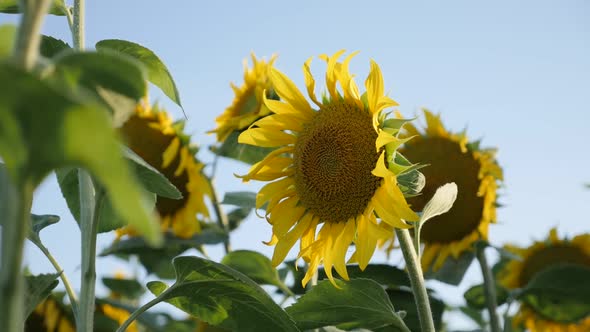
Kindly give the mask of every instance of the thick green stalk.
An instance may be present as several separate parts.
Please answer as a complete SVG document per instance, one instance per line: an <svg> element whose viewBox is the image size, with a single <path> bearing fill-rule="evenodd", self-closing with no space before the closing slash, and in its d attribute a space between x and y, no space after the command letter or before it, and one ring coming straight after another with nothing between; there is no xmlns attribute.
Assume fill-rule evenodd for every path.
<svg viewBox="0 0 590 332"><path fill-rule="evenodd" d="M73 15L73 42L75 50L83 50L85 47L85 4L84 0L74 0Z"/></svg>
<svg viewBox="0 0 590 332"><path fill-rule="evenodd" d="M93 331L93 324L95 305L95 293L96 271L95 266L97 233L99 216L98 212L102 203L103 192L99 190L95 195L94 191L95 189L91 177L86 171L79 169L80 209L80 226L82 238L81 247L82 270L80 296L77 330L79 332Z"/></svg>
<svg viewBox="0 0 590 332"><path fill-rule="evenodd" d="M15 61L21 66L28 71L32 70L38 58L41 39L40 29L51 2L50 0L21 0L20 5L23 12L15 45Z"/></svg>
<svg viewBox="0 0 590 332"><path fill-rule="evenodd" d="M435 330L432 314L423 276L420 262L415 251L411 236L408 230L395 228L395 231L399 241L406 265L417 308L422 332L434 332Z"/></svg>
<svg viewBox="0 0 590 332"><path fill-rule="evenodd" d="M6 218L3 224L1 244L2 261L0 271L0 331L10 332L23 331L24 311L23 278L21 272L21 267L23 255L24 245L30 222L30 212L32 203L34 188L34 184L28 180L12 188L12 193L15 193L15 202L4 202L2 204L13 203L13 206L6 206L2 218ZM2 188L5 190L11 188Z"/></svg>
<svg viewBox="0 0 590 332"><path fill-rule="evenodd" d="M496 287L492 272L488 265L486 256L485 255L485 246L476 246L476 256L481 268L484 281L484 293L486 301L486 305L488 310L490 323L490 327L492 332L501 332L499 318L497 312Z"/></svg>
<svg viewBox="0 0 590 332"><path fill-rule="evenodd" d="M64 286L70 301L76 321L78 320L77 316L78 310L78 302L76 294L70 282L62 268L58 262L49 251L42 243L36 241L32 241L42 252L50 262L54 268L55 268L56 272L60 274L60 278Z"/></svg>

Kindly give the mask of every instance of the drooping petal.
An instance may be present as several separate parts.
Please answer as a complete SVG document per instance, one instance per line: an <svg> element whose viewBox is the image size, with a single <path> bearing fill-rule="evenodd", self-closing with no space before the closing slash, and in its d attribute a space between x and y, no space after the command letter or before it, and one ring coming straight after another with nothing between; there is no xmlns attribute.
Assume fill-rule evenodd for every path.
<svg viewBox="0 0 590 332"><path fill-rule="evenodd" d="M292 144L294 144L296 140L296 137L290 134L281 131L273 130L262 128L252 128L241 133L238 138L238 142L242 144L247 144L259 146L264 147L277 147Z"/></svg>
<svg viewBox="0 0 590 332"><path fill-rule="evenodd" d="M384 93L384 89L383 78L379 66L371 59L370 72L365 82L365 87L366 87L369 109L373 114L379 111L378 108L378 104L380 100Z"/></svg>
<svg viewBox="0 0 590 332"><path fill-rule="evenodd" d="M309 104L303 95L292 81L285 75L279 71L273 68L271 71L270 76L275 90L280 97L296 109L303 113L312 113L313 111Z"/></svg>
<svg viewBox="0 0 590 332"><path fill-rule="evenodd" d="M293 229L289 231L286 235L280 238L275 248L272 259L272 265L276 267L283 261L290 250L294 245L297 240L298 240L311 224L313 218L312 214L308 213L297 223Z"/></svg>
<svg viewBox="0 0 590 332"><path fill-rule="evenodd" d="M315 79L314 79L310 68L311 62L313 58L311 57L305 61L304 66L304 75L306 87L309 96L315 104L321 107L322 105L317 99L316 95L315 94Z"/></svg>
<svg viewBox="0 0 590 332"><path fill-rule="evenodd" d="M284 195L287 191L288 188L294 185L294 180L288 177L274 182L267 183L264 187L261 188L256 197L256 208L258 209L262 207L266 203L274 197L280 195Z"/></svg>

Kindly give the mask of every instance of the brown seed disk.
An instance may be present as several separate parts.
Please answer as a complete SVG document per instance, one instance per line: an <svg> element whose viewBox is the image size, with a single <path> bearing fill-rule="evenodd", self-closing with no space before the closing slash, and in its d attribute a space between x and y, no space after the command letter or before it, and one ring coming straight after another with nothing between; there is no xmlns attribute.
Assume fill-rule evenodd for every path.
<svg viewBox="0 0 590 332"><path fill-rule="evenodd" d="M377 134L373 127L371 115L366 111L348 103L333 103L324 106L317 112L311 122L305 125L296 142L294 155L295 165L295 186L302 205L310 210L324 222L345 222L349 219L363 213L381 182L381 178L375 176L371 173L375 166L379 156L375 149Z"/></svg>

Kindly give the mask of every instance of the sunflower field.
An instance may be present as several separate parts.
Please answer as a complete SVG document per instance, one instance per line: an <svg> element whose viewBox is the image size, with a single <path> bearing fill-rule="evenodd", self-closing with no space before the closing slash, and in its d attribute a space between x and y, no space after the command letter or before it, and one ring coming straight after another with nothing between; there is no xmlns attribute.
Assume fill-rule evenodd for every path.
<svg viewBox="0 0 590 332"><path fill-rule="evenodd" d="M132 27L118 19L142 14L112 3L97 32L86 28L86 17L95 19L82 0L0 0L0 332L135 331L139 332L190 331L198 332L243 331L393 332L397 331L590 332L590 235L584 207L571 206L578 220L571 220L563 207L551 199L531 198L531 220L513 221L498 216L511 203L510 166L502 161L493 141L465 127L471 118L447 122L446 111L403 105L391 84L402 84L381 61L380 52L364 56L332 46L327 40L336 29L352 41L359 36L335 24L318 36L305 34L306 43L320 38L330 47L300 57L299 50L258 56L243 44L240 30L231 41L214 39L221 13L202 3L200 19L211 21L211 30L183 31L188 21L174 18L185 4L160 3L163 22L176 28L178 36L164 38L174 52L183 53L183 43L203 43L199 53L210 60L200 68L214 73L224 87L225 108L208 109L181 102L181 96L199 93L181 90L161 53L166 50L151 46L150 38L127 40L132 34L109 26ZM546 146L543 163L522 159L531 169L546 167L545 178L537 180L564 196L574 196L552 178L562 172L564 150L552 149L553 132L544 130L547 142L531 141L526 144ZM246 58L237 83L225 76L226 68L217 67L224 55L214 51L216 44L236 44ZM264 24L281 26L281 19L267 13L281 9L274 3L258 11ZM546 229L537 221L552 209L564 216ZM523 240L517 244L495 240L495 226ZM522 129L537 123L514 114L499 122L519 122ZM255 37L271 47L281 36L268 29L268 34ZM61 25L64 37L44 33L47 22ZM216 88L217 80L203 81L196 75L190 77L195 86ZM587 232L563 232L560 228L572 222ZM373 42L387 49L390 42L376 36ZM202 123L209 129L196 133L193 126ZM51 208L60 204L68 207L65 214ZM143 19L147 27L165 23ZM496 126L497 136L507 130ZM556 114L552 127L561 124Z"/></svg>

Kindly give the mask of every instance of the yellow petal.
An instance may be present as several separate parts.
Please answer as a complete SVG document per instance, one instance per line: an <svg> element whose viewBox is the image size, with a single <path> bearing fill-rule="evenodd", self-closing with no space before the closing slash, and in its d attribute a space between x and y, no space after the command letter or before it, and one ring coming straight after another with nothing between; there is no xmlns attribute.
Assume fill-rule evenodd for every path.
<svg viewBox="0 0 590 332"><path fill-rule="evenodd" d="M263 102L266 106L268 108L272 111L277 114L282 114L289 115L302 120L306 121L306 122L313 118L314 112L302 112L298 109L296 109L293 105L276 100L268 99L264 93L263 95Z"/></svg>
<svg viewBox="0 0 590 332"><path fill-rule="evenodd" d="M382 220L386 223L394 227L403 229L410 228L411 226L403 222L400 217L396 212L391 206L392 202L390 200L391 196L386 193L387 189L383 185L381 189L380 187L375 193L372 203L375 208L375 211Z"/></svg>
<svg viewBox="0 0 590 332"><path fill-rule="evenodd" d="M373 114L378 112L378 104L380 100L384 93L383 78L379 67L375 61L371 60L371 66L370 72L365 82L365 87L366 87L369 109Z"/></svg>
<svg viewBox="0 0 590 332"><path fill-rule="evenodd" d="M270 219L273 226L273 233L280 237L284 236L287 232L295 223L299 221L305 212L305 209L302 207L297 207L296 205L298 201L295 197L291 197L281 202L275 207L271 213Z"/></svg>
<svg viewBox="0 0 590 332"><path fill-rule="evenodd" d="M238 138L238 142L242 144L248 144L263 147L275 147L287 145L295 143L296 137L290 134L280 131L261 128L253 128L242 132Z"/></svg>
<svg viewBox="0 0 590 332"><path fill-rule="evenodd" d="M355 257L358 262L360 269L364 270L368 264L371 258L376 247L376 241L375 237L371 236L370 231L371 226L369 220L362 214L357 217L357 237L355 241L356 249L355 253Z"/></svg>
<svg viewBox="0 0 590 332"><path fill-rule="evenodd" d="M302 94L298 89L294 83L285 75L272 67L270 75L273 86L278 95L284 100L291 105L300 112L305 113L312 113L313 111L309 104Z"/></svg>
<svg viewBox="0 0 590 332"><path fill-rule="evenodd" d="M334 257L334 253L333 248L335 243L335 239L341 234L343 229L344 229L345 223L325 223L322 229L327 228L326 233L325 240L323 248L323 260L324 270L328 278L333 285L339 288L335 283L332 272L333 261Z"/></svg>
<svg viewBox="0 0 590 332"><path fill-rule="evenodd" d="M284 236L280 238L275 248L272 259L272 265L276 267L283 261L288 253L295 243L302 235L307 229L310 226L313 216L312 214L306 214L295 226L295 227Z"/></svg>
<svg viewBox="0 0 590 332"><path fill-rule="evenodd" d="M322 105L317 99L316 95L315 94L315 80L311 72L310 65L312 60L312 56L309 59L305 61L304 66L304 75L307 92L309 96L315 104L321 107Z"/></svg>
<svg viewBox="0 0 590 332"><path fill-rule="evenodd" d="M283 130L290 130L298 132L302 130L302 124L300 120L295 116L287 114L274 114L265 117L255 122L254 122L253 126L257 126L261 128L276 130L280 131Z"/></svg>
<svg viewBox="0 0 590 332"><path fill-rule="evenodd" d="M177 137L175 137L170 144L165 150L162 156L163 161L162 164L162 168L167 168L172 162L176 156L178 152L178 150L180 146L180 139Z"/></svg>
<svg viewBox="0 0 590 332"><path fill-rule="evenodd" d="M334 266L339 275L346 280L350 280L347 272L345 257L348 249L354 237L356 228L356 224L353 218L347 221L345 226L342 232L336 240L334 247Z"/></svg>
<svg viewBox="0 0 590 332"><path fill-rule="evenodd" d="M338 97L338 93L336 89L336 82L335 67L338 59L346 50L339 50L332 56L327 59L326 81L326 85L329 92L331 96L336 101Z"/></svg>
<svg viewBox="0 0 590 332"><path fill-rule="evenodd" d="M385 161L385 151L382 151L380 155L374 169L372 170L372 174L378 177L380 177L384 178L389 177L393 175L393 173L386 168Z"/></svg>
<svg viewBox="0 0 590 332"><path fill-rule="evenodd" d="M256 208L258 209L260 208L273 197L284 194L290 186L294 185L294 180L291 178L285 178L280 180L266 184L258 193L256 197Z"/></svg>
<svg viewBox="0 0 590 332"><path fill-rule="evenodd" d="M243 179L244 183L248 181L256 174L266 165L279 156L284 153L289 153L294 149L291 145L286 147L280 148L272 151L261 161L257 163L252 166L247 174L243 176L237 175L236 176Z"/></svg>

